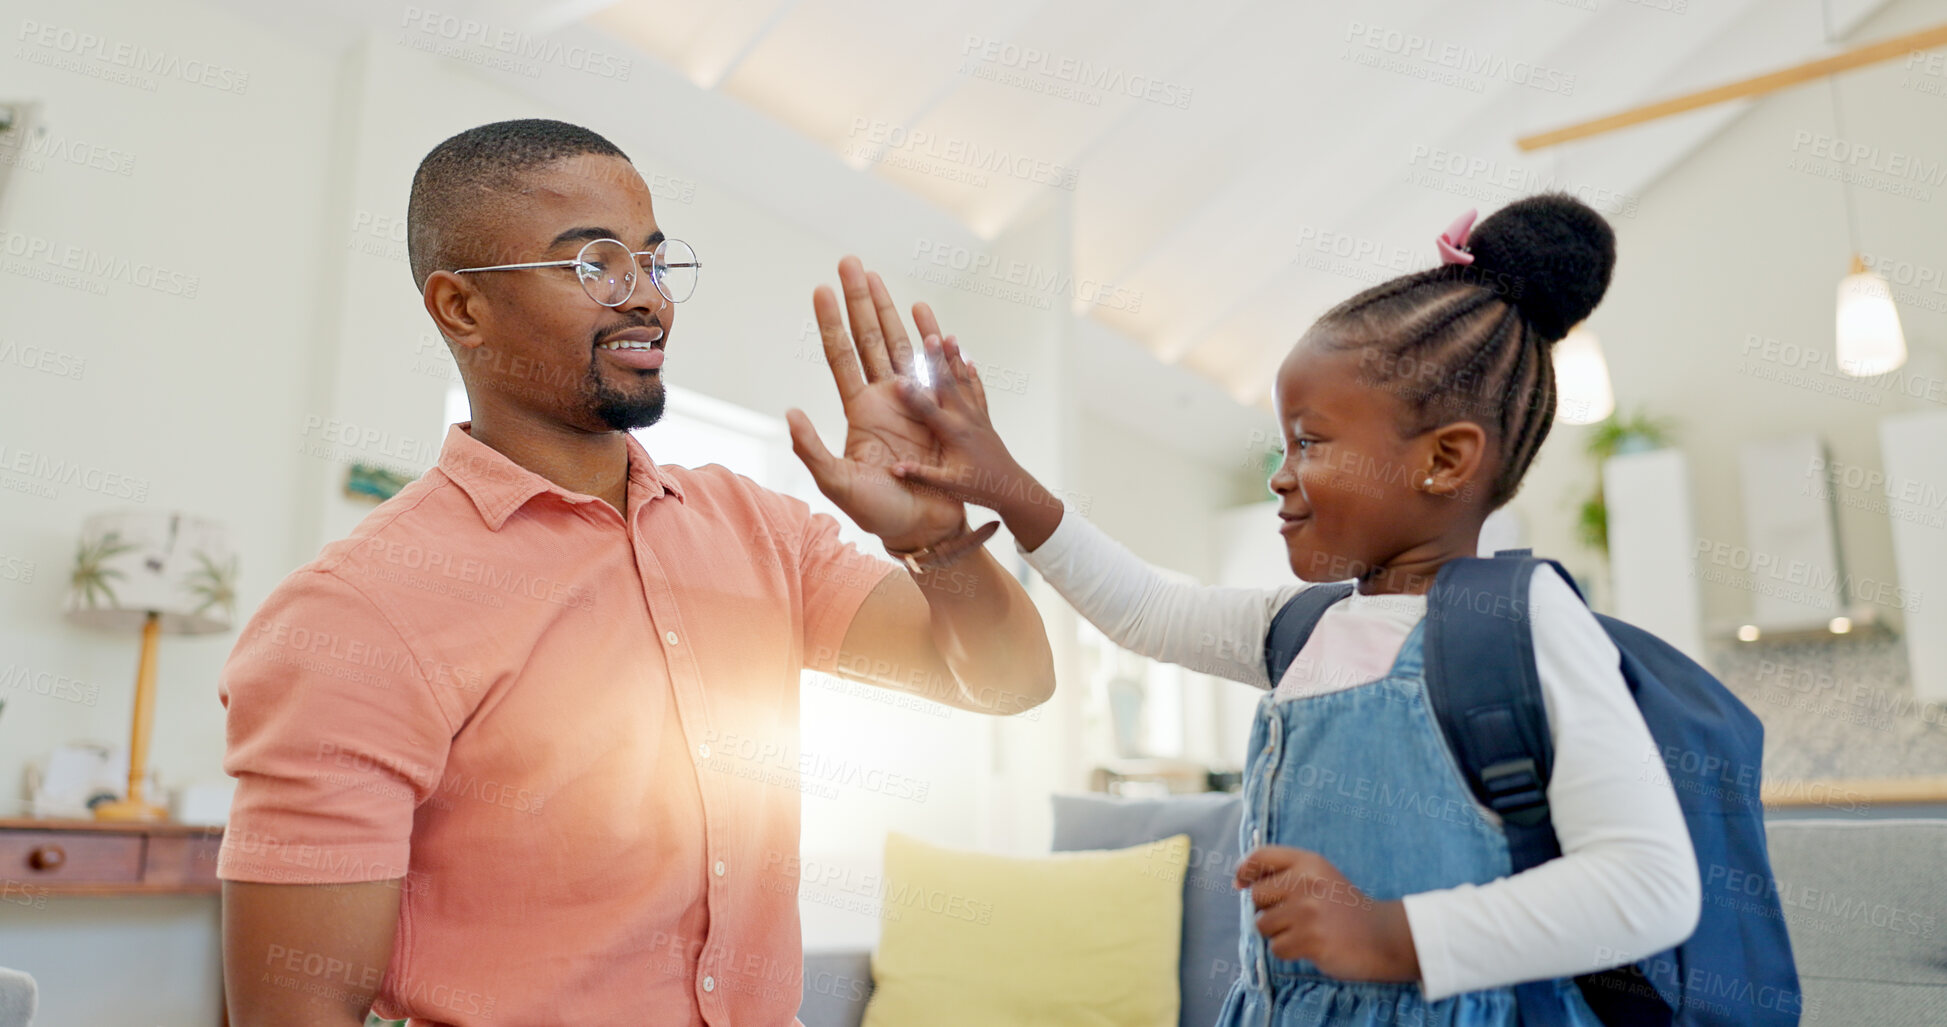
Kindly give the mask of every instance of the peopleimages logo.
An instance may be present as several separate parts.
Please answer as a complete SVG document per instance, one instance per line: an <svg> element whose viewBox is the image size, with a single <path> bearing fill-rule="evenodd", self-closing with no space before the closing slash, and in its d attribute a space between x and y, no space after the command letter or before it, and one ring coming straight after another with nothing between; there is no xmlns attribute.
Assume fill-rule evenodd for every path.
<svg viewBox="0 0 1947 1027"><path fill-rule="evenodd" d="M1555 174L1490 157L1434 146L1413 144L1409 156L1408 182L1474 199L1498 202L1520 195L1564 191L1608 216L1633 217L1638 212L1638 196L1590 183L1565 181Z"/></svg>
<svg viewBox="0 0 1947 1027"><path fill-rule="evenodd" d="M983 188L988 184L984 174L994 174L1071 191L1077 187L1078 169L953 136L940 136L926 130L910 130L901 125L860 116L854 119L848 136L855 141L842 148L845 156L945 177ZM941 169L940 164L955 166Z"/></svg>
<svg viewBox="0 0 1947 1027"><path fill-rule="evenodd" d="M200 286L200 277L118 254L104 253L85 246L59 243L41 236L8 230L0 240L0 252L11 258L40 263L92 279L117 282L185 298L194 298Z"/></svg>
<svg viewBox="0 0 1947 1027"><path fill-rule="evenodd" d="M1805 130L1796 130L1791 148L1795 152L1808 152L1815 157L1881 174L1896 179L1910 180L1937 187L1947 184L1947 165L1938 160L1930 161L1920 156Z"/></svg>
<svg viewBox="0 0 1947 1027"><path fill-rule="evenodd" d="M106 470L102 468L14 447L0 442L0 471L22 476L20 485L36 485L40 488L21 487L9 482L9 487L42 495L46 498L55 498L53 485L74 485L106 497L138 503L146 502L150 487L148 480Z"/></svg>
<svg viewBox="0 0 1947 1027"><path fill-rule="evenodd" d="M963 44L963 58L969 58L962 70L981 77L973 62L1047 79L1089 91L1063 97L1099 106L1099 93L1118 94L1179 109L1188 109L1195 91L1190 87L1112 66L1098 65L1078 58L1054 55L1038 48L969 34ZM1009 80L1003 84L1018 84Z"/></svg>
<svg viewBox="0 0 1947 1027"><path fill-rule="evenodd" d="M156 81L143 75L183 81L234 94L245 93L249 83L249 72L105 37L88 31L23 19L16 35L18 59L59 68L94 77L117 80L152 92ZM101 74L103 66L122 74ZM36 54L25 47L36 46L44 53Z"/></svg>
<svg viewBox="0 0 1947 1027"><path fill-rule="evenodd" d="M626 82L632 73L632 61L592 48L570 44L473 19L410 5L403 8L401 26L406 29L457 46L472 46L514 58L548 64Z"/></svg>
<svg viewBox="0 0 1947 1027"><path fill-rule="evenodd" d="M30 171L41 172L50 161L127 176L133 173L135 155L115 148L64 136L58 133L46 132L30 137L23 148L0 146L0 164L22 167Z"/></svg>
<svg viewBox="0 0 1947 1027"><path fill-rule="evenodd" d="M1364 49L1374 56L1381 55L1406 63L1403 67L1386 67L1385 70L1406 71L1415 63L1478 79L1496 79L1548 93L1572 96L1576 75L1561 70L1452 42L1443 42L1419 34L1353 21L1349 22L1343 41ZM1477 83L1457 82L1475 92L1481 91ZM1348 60L1357 51L1348 50Z"/></svg>

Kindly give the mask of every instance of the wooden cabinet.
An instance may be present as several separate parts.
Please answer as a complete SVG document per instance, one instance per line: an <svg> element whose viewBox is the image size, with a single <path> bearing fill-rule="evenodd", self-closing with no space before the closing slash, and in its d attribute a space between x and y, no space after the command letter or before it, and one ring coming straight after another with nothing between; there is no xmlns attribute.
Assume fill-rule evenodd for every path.
<svg viewBox="0 0 1947 1027"><path fill-rule="evenodd" d="M221 894L216 865L223 831L221 827L164 823L101 822L86 820L0 819L0 900L33 904L49 896L133 896L138 895ZM220 1004L220 1027L228 1027L227 1007Z"/></svg>
<svg viewBox="0 0 1947 1027"><path fill-rule="evenodd" d="M215 872L222 834L220 827L163 823L117 823L76 820L0 819L0 878L24 894L73 895L172 894L217 894L221 888Z"/></svg>

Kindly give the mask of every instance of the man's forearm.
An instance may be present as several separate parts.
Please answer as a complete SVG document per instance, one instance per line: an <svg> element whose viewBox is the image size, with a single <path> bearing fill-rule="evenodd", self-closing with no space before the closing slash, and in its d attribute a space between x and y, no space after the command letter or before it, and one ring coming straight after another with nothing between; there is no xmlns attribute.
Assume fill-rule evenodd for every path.
<svg viewBox="0 0 1947 1027"><path fill-rule="evenodd" d="M984 548L956 561L913 575L929 605L933 644L954 674L966 699L983 710L999 714L1017 713L1041 704L1053 694L1055 683L1052 654L1040 614L1018 581Z"/></svg>

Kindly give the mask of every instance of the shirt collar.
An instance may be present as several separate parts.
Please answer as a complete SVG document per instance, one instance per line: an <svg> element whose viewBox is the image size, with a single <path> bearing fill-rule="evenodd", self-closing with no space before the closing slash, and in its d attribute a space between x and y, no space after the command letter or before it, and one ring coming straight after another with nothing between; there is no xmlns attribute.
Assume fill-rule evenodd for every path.
<svg viewBox="0 0 1947 1027"><path fill-rule="evenodd" d="M551 492L571 504L601 502L601 498L567 490L542 476L519 465L500 452L471 437L471 421L450 425L436 466L470 498L490 529L497 532L510 516L536 496ZM639 493L645 502L669 493L682 502L684 493L676 479L657 466L633 435L625 432L624 437L628 452L630 507L639 506L633 499Z"/></svg>

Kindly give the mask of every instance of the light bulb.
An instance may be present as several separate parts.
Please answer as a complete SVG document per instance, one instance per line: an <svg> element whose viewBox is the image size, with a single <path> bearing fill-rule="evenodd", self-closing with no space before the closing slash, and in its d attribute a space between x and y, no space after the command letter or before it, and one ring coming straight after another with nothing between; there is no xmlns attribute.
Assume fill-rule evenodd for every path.
<svg viewBox="0 0 1947 1027"><path fill-rule="evenodd" d="M1556 345L1553 359L1558 391L1556 420L1570 424L1591 424L1609 417L1616 407L1606 362L1596 335L1585 327L1578 326Z"/></svg>
<svg viewBox="0 0 1947 1027"><path fill-rule="evenodd" d="M1868 377L1886 373L1903 365L1907 357L1907 350L1896 307L1888 283L1855 257L1852 272L1839 283L1837 301L1835 359L1840 371L1856 377Z"/></svg>

